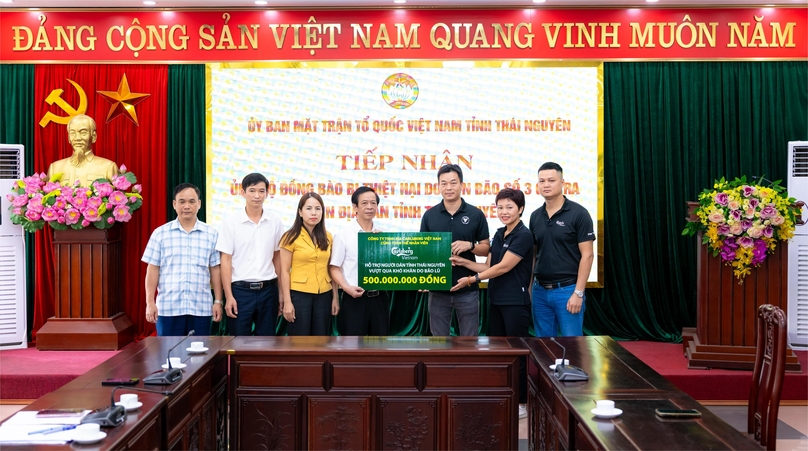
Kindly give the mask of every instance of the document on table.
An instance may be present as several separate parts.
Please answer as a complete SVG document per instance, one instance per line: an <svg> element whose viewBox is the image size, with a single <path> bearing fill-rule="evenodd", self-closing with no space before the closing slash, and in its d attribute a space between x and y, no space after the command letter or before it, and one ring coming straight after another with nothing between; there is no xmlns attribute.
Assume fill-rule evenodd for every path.
<svg viewBox="0 0 808 451"><path fill-rule="evenodd" d="M82 416L70 417L66 417L36 418L36 411L19 411L0 426L0 445L5 444L64 444L72 440L76 429L74 429L47 434L35 434L29 435L30 432L39 431L51 428L68 425L75 425L79 424L83 416L91 411L87 409Z"/></svg>

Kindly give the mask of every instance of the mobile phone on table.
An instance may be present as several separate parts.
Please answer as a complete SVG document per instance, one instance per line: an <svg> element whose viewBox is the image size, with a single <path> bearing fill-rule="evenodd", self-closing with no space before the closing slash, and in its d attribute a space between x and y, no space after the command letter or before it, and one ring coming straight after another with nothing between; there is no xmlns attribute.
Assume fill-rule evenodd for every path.
<svg viewBox="0 0 808 451"><path fill-rule="evenodd" d="M701 417L701 413L694 409L655 409L656 415L662 418L697 418Z"/></svg>
<svg viewBox="0 0 808 451"><path fill-rule="evenodd" d="M102 385L107 386L131 386L136 385L140 382L139 378L110 378L101 382Z"/></svg>
<svg viewBox="0 0 808 451"><path fill-rule="evenodd" d="M39 410L36 415L37 418L45 418L68 417L79 417L83 415L84 409L77 408L79 409L47 409Z"/></svg>

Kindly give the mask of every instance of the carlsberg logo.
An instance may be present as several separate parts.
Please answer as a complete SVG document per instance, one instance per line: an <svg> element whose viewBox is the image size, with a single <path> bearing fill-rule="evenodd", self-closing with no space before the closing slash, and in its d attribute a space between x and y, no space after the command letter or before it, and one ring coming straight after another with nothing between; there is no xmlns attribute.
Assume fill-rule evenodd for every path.
<svg viewBox="0 0 808 451"><path fill-rule="evenodd" d="M396 247L392 247L391 249L391 253L396 256L399 257L411 256L413 254L413 250L411 249L403 249Z"/></svg>

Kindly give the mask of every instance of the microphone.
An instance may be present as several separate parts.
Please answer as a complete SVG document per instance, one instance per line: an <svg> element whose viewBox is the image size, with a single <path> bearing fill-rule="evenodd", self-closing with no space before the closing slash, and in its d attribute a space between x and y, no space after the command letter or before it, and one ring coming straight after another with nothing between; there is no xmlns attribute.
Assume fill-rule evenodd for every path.
<svg viewBox="0 0 808 451"><path fill-rule="evenodd" d="M127 416L125 407L122 405L116 405L114 399L115 392L120 388L136 391L150 393L155 393L167 396L174 394L170 391L155 391L123 386L117 386L111 390L111 401L110 406L88 414L79 423L84 424L92 423L98 424L102 427L115 427L121 425L125 421Z"/></svg>
<svg viewBox="0 0 808 451"><path fill-rule="evenodd" d="M158 371L144 378L142 383L150 385L171 385L181 380L182 378L182 370L177 368L172 368L170 357L172 351L188 338L194 335L195 331L191 330L183 339L172 347L167 353L167 369Z"/></svg>
<svg viewBox="0 0 808 451"><path fill-rule="evenodd" d="M582 369L578 367L570 365L564 365L566 353L566 348L557 341L556 342L555 337L550 337L551 341L555 342L558 346L562 348L563 352L560 364L556 364L554 372L554 377L560 381L587 381L589 377L587 373Z"/></svg>
<svg viewBox="0 0 808 451"><path fill-rule="evenodd" d="M769 183L769 185L773 185L773 182L765 178L765 176L752 176L753 181L754 180L758 180Z"/></svg>

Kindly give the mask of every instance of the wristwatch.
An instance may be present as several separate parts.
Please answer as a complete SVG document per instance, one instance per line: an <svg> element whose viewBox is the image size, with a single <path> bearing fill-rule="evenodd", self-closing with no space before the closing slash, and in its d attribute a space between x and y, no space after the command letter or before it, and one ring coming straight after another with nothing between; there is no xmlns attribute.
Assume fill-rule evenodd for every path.
<svg viewBox="0 0 808 451"><path fill-rule="evenodd" d="M224 303L220 300L214 300L213 302L214 304L218 304L222 305Z"/></svg>
<svg viewBox="0 0 808 451"><path fill-rule="evenodd" d="M582 290L574 290L574 293L580 297L581 298L585 297L584 296L584 291Z"/></svg>
<svg viewBox="0 0 808 451"><path fill-rule="evenodd" d="M469 251L473 251L474 247L475 249L476 243L473 241L469 242L471 243L471 249L470 247Z"/></svg>

